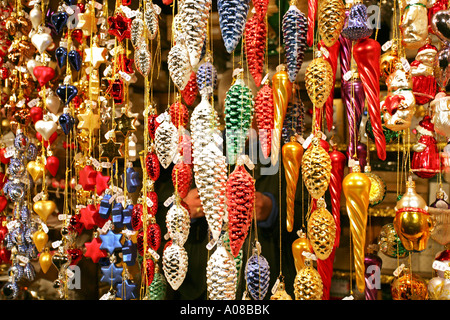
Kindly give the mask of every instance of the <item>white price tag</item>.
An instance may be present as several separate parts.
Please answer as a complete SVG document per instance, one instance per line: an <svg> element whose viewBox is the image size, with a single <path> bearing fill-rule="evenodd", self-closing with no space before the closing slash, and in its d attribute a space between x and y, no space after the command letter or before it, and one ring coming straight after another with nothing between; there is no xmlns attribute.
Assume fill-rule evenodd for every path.
<svg viewBox="0 0 450 320"><path fill-rule="evenodd" d="M28 106L31 108L37 105L40 100L39 98L35 98L28 102Z"/></svg>
<svg viewBox="0 0 450 320"><path fill-rule="evenodd" d="M403 67L406 72L409 72L410 70L410 65L407 59L403 57L402 56L401 60Z"/></svg>
<svg viewBox="0 0 450 320"><path fill-rule="evenodd" d="M342 299L343 300L354 300L354 298L351 294L350 296L347 296Z"/></svg>
<svg viewBox="0 0 450 320"><path fill-rule="evenodd" d="M37 194L33 197L33 202L35 202L39 201L42 197L43 196L43 192L41 192Z"/></svg>
<svg viewBox="0 0 450 320"><path fill-rule="evenodd" d="M317 258L315 254L305 251L303 251L302 254L305 258L313 260L317 260Z"/></svg>
<svg viewBox="0 0 450 320"><path fill-rule="evenodd" d="M129 82L131 80L131 76L128 74L122 71L119 71L119 73L123 80L126 80L124 81Z"/></svg>
<svg viewBox="0 0 450 320"><path fill-rule="evenodd" d="M385 51L386 51L391 48L392 44L392 40L387 41L384 45L383 43L382 50Z"/></svg>
<svg viewBox="0 0 450 320"><path fill-rule="evenodd" d="M233 73L233 77L235 77L244 71L242 68L237 68L235 69L234 69Z"/></svg>
<svg viewBox="0 0 450 320"><path fill-rule="evenodd" d="M222 136L218 135L220 134L214 133L213 136L214 141L218 144L216 145L221 145L223 144L223 140Z"/></svg>
<svg viewBox="0 0 450 320"><path fill-rule="evenodd" d="M47 225L43 222L41 224L42 230L46 233L48 233L49 230Z"/></svg>
<svg viewBox="0 0 450 320"><path fill-rule="evenodd" d="M110 198L108 202L110 203L108 204L112 204L114 201L116 197L116 194L113 194Z"/></svg>
<svg viewBox="0 0 450 320"><path fill-rule="evenodd" d="M99 10L101 10L103 7L103 5L97 2L95 2L94 5L95 8Z"/></svg>
<svg viewBox="0 0 450 320"><path fill-rule="evenodd" d="M446 271L450 270L450 268L448 264L440 261L435 260L432 265L432 268L435 270L442 271Z"/></svg>
<svg viewBox="0 0 450 320"><path fill-rule="evenodd" d="M18 223L18 221L14 220L9 222L6 225L6 226L8 230L13 230L11 229L15 228Z"/></svg>
<svg viewBox="0 0 450 320"><path fill-rule="evenodd" d="M272 295L273 294L275 294L278 289L280 283L280 279L278 277L271 290Z"/></svg>
<svg viewBox="0 0 450 320"><path fill-rule="evenodd" d="M108 220L100 230L100 231L102 234L106 234L108 231L111 224L112 220Z"/></svg>
<svg viewBox="0 0 450 320"><path fill-rule="evenodd" d="M111 163L109 162L101 162L101 166L104 168L111 168Z"/></svg>
<svg viewBox="0 0 450 320"><path fill-rule="evenodd" d="M260 82L263 84L266 82L269 76L269 74L266 74L262 81Z"/></svg>
<svg viewBox="0 0 450 320"><path fill-rule="evenodd" d="M320 49L320 50L326 58L329 58L329 52L326 48L322 46Z"/></svg>
<svg viewBox="0 0 450 320"><path fill-rule="evenodd" d="M348 71L344 74L343 79L346 81L350 80L353 75L353 71L351 70Z"/></svg>
<svg viewBox="0 0 450 320"><path fill-rule="evenodd" d="M148 207L153 207L154 203L153 202L150 198L147 197L146 199L146 203Z"/></svg>
<svg viewBox="0 0 450 320"><path fill-rule="evenodd" d="M69 268L66 269L66 274L69 279L74 277L75 273L74 275L74 272Z"/></svg>
<svg viewBox="0 0 450 320"><path fill-rule="evenodd" d="M405 264L402 264L394 270L393 275L396 277L398 277L401 273L405 267Z"/></svg>
<svg viewBox="0 0 450 320"><path fill-rule="evenodd" d="M175 196L173 195L171 196L164 202L164 206L167 207L168 207L173 203Z"/></svg>
<svg viewBox="0 0 450 320"><path fill-rule="evenodd" d="M121 203L125 202L125 198L122 194L121 196L118 196L116 201Z"/></svg>
<svg viewBox="0 0 450 320"><path fill-rule="evenodd" d="M18 255L17 257L22 263L26 263L25 264L29 262L29 258L26 257L22 255Z"/></svg>
<svg viewBox="0 0 450 320"><path fill-rule="evenodd" d="M15 153L15 149L5 149L5 153L4 156L5 158L9 158L13 157Z"/></svg>
<svg viewBox="0 0 450 320"><path fill-rule="evenodd" d="M161 259L160 258L159 254L151 248L149 247L147 251L157 260Z"/></svg>
<svg viewBox="0 0 450 320"><path fill-rule="evenodd" d="M60 240L56 240L58 241L55 241L52 243L52 247L55 249L59 247L62 243L62 241Z"/></svg>
<svg viewBox="0 0 450 320"><path fill-rule="evenodd" d="M165 113L161 113L155 120L160 124L161 123L166 119Z"/></svg>
<svg viewBox="0 0 450 320"><path fill-rule="evenodd" d="M216 241L213 239L206 245L206 249L209 251L216 245Z"/></svg>

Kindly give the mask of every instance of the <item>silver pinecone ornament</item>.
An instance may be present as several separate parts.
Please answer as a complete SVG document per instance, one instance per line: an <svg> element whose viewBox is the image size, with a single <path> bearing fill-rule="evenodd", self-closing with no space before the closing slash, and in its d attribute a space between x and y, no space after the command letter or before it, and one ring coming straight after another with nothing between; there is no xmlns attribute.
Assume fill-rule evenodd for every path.
<svg viewBox="0 0 450 320"><path fill-rule="evenodd" d="M174 241L168 246L166 248L163 252L162 262L163 266L164 275L167 281L173 290L177 290L183 282L186 276L187 271L188 267L188 256L186 251L184 247L180 246Z"/></svg>
<svg viewBox="0 0 450 320"><path fill-rule="evenodd" d="M177 39L176 44L170 49L167 60L169 72L172 80L179 90L183 91L189 81L192 70L189 53L185 44L183 37L178 36Z"/></svg>
<svg viewBox="0 0 450 320"><path fill-rule="evenodd" d="M169 237L177 242L181 246L183 246L187 239L189 235L190 225L190 218L189 213L186 208L178 204L173 204L166 214L166 225Z"/></svg>
<svg viewBox="0 0 450 320"><path fill-rule="evenodd" d="M208 260L206 272L208 297L211 300L235 300L237 277L237 272L234 260L230 253L225 248L223 245L219 244L214 252Z"/></svg>
<svg viewBox="0 0 450 320"><path fill-rule="evenodd" d="M168 168L172 161L177 151L178 145L178 134L177 129L171 121L165 117L161 124L158 127L155 132L155 150L159 161L164 168Z"/></svg>

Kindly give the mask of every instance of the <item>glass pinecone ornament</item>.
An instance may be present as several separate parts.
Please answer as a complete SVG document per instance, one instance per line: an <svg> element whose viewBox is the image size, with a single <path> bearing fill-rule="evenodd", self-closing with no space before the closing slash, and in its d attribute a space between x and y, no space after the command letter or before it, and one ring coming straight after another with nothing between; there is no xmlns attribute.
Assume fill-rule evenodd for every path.
<svg viewBox="0 0 450 320"><path fill-rule="evenodd" d="M229 176L226 186L226 202L228 214L228 231L230 242L231 253L235 258L238 254L247 236L252 219L253 209L255 198L255 186L253 178L246 170L243 164L238 163L233 171Z"/></svg>
<svg viewBox="0 0 450 320"><path fill-rule="evenodd" d="M263 70L264 64L264 59L266 44L266 38L267 30L264 16L260 16L256 14L247 20L245 28L245 52L249 71L254 80L257 87L260 87L262 79Z"/></svg>
<svg viewBox="0 0 450 320"><path fill-rule="evenodd" d="M256 248L254 248L252 255L248 260L245 269L245 277L247 285L247 290L252 298L255 300L263 300L267 293L269 288L270 276L270 267L268 262L266 258L260 254Z"/></svg>
<svg viewBox="0 0 450 320"><path fill-rule="evenodd" d="M243 34L249 8L250 0L218 0L217 4L219 16L219 21L221 32L225 47L228 53L232 53L236 48Z"/></svg>
<svg viewBox="0 0 450 320"><path fill-rule="evenodd" d="M322 300L323 292L323 283L319 273L313 266L313 263L311 259L305 259L305 266L297 274L294 281L294 288L295 300Z"/></svg>
<svg viewBox="0 0 450 320"><path fill-rule="evenodd" d="M187 49L183 38L179 37L177 40L175 45L170 49L167 60L168 64L169 73L172 80L176 87L181 91L185 88L190 78L192 70L189 53Z"/></svg>
<svg viewBox="0 0 450 320"><path fill-rule="evenodd" d="M141 43L135 50L134 56L134 60L136 68L140 74L146 77L149 75L151 68L151 55L148 49L148 47L146 43Z"/></svg>
<svg viewBox="0 0 450 320"><path fill-rule="evenodd" d="M159 179L160 173L160 165L157 154L156 153L151 151L147 153L145 164L146 166L147 176L149 180L155 181Z"/></svg>
<svg viewBox="0 0 450 320"><path fill-rule="evenodd" d="M305 110L304 105L299 94L293 94L288 104L288 105L282 131L282 138L285 144L289 142L291 136L295 136L297 135L302 136L304 128L305 114Z"/></svg>
<svg viewBox="0 0 450 320"><path fill-rule="evenodd" d="M191 165L180 161L172 168L172 182L176 191L177 191L178 195L182 199L186 197L190 189L192 181L193 174Z"/></svg>
<svg viewBox="0 0 450 320"><path fill-rule="evenodd" d="M192 106L196 98L198 93L198 89L196 76L196 72L192 71L191 74L190 79L187 84L184 90L181 91L181 96L183 100L188 106Z"/></svg>
<svg viewBox="0 0 450 320"><path fill-rule="evenodd" d="M284 46L286 53L286 63L290 81L294 83L296 79L304 59L304 53L306 49L307 25L307 18L304 13L299 10L296 5L291 5L283 17L282 26Z"/></svg>
<svg viewBox="0 0 450 320"><path fill-rule="evenodd" d="M322 52L316 50L316 55L314 59L309 63L305 73L305 83L308 95L311 101L316 108L322 108L324 105L330 94L333 82L333 73L332 68L330 64L323 56Z"/></svg>
<svg viewBox="0 0 450 320"><path fill-rule="evenodd" d="M146 4L144 13L144 17L145 25L147 29L147 36L149 40L153 40L155 39L159 29L158 20L158 14L156 9L156 5L151 2L153 1L148 1Z"/></svg>
<svg viewBox="0 0 450 320"><path fill-rule="evenodd" d="M167 282L164 276L160 271L158 266L156 263L155 267L155 271L152 283L150 285L148 288L146 298L148 300L164 300L165 298L167 286Z"/></svg>
<svg viewBox="0 0 450 320"><path fill-rule="evenodd" d="M181 125L182 127L186 128L187 125L189 120L189 112L188 108L184 104L179 101L174 102L169 108L169 112L170 118L175 127L179 129Z"/></svg>
<svg viewBox="0 0 450 320"><path fill-rule="evenodd" d="M161 230L159 224L156 223L156 219L153 215L150 219L149 223L147 226L147 245L155 251L156 251L160 248L161 242Z"/></svg>
<svg viewBox="0 0 450 320"><path fill-rule="evenodd" d="M338 40L340 34L344 26L346 16L345 13L345 6L342 0L332 0L328 1L322 1L319 3L318 14L317 21L318 19L318 31L320 36L324 43L328 47L332 47Z"/></svg>
<svg viewBox="0 0 450 320"><path fill-rule="evenodd" d="M168 211L166 217L166 225L169 237L182 247L187 239L189 235L190 225L190 218L188 210L182 206L178 204L174 204Z"/></svg>
<svg viewBox="0 0 450 320"><path fill-rule="evenodd" d="M173 123L169 119L164 119L162 123L157 127L155 134L155 149L159 162L166 170L173 160L178 148L178 133L177 129Z"/></svg>
<svg viewBox="0 0 450 320"><path fill-rule="evenodd" d="M306 187L311 196L316 199L321 198L325 193L329 185L331 174L331 159L329 155L320 144L320 134L319 134L312 138L311 144L307 149L302 158L302 176Z"/></svg>
<svg viewBox="0 0 450 320"><path fill-rule="evenodd" d="M132 44L135 49L139 47L139 46L143 41L143 37L145 25L142 12L138 11L136 15L131 24L130 31L130 39Z"/></svg>
<svg viewBox="0 0 450 320"><path fill-rule="evenodd" d="M311 245L317 258L321 260L326 260L330 255L332 253L335 242L336 234L336 224L334 218L326 208L325 199L321 198L317 202L317 207L311 214L308 220L307 227L307 234Z"/></svg>
<svg viewBox="0 0 450 320"><path fill-rule="evenodd" d="M207 284L208 300L235 300L236 296L237 271L236 269L235 262L232 256L225 248L222 244L218 244L217 248L208 260L206 271Z"/></svg>
<svg viewBox="0 0 450 320"><path fill-rule="evenodd" d="M274 114L273 95L273 91L268 80L258 92L255 98L255 114L261 148L264 157L266 158L270 157L271 147L272 130L274 126Z"/></svg>
<svg viewBox="0 0 450 320"><path fill-rule="evenodd" d="M188 266L188 256L186 251L184 247L180 246L174 241L167 246L163 252L162 262L163 266L164 275L167 281L173 290L177 290L184 281L187 272Z"/></svg>
<svg viewBox="0 0 450 320"><path fill-rule="evenodd" d="M257 15L261 16L259 17L264 17L266 14L268 9L269 1L270 0L252 0L252 3L255 9Z"/></svg>
<svg viewBox="0 0 450 320"><path fill-rule="evenodd" d="M205 62L200 65L197 71L196 76L198 89L201 95L206 94L210 96L217 87L217 71L213 64L209 60L208 55Z"/></svg>
<svg viewBox="0 0 450 320"><path fill-rule="evenodd" d="M252 91L244 82L243 78L238 78L227 92L225 100L225 116L226 138L226 145L228 160L230 164L236 164L237 156L243 152L248 131L251 125L254 111L254 103Z"/></svg>
<svg viewBox="0 0 450 320"><path fill-rule="evenodd" d="M201 59L203 45L206 38L209 16L211 5L211 0L183 0L180 8L183 13L182 24L182 29L185 39L186 46L189 53L190 63L193 68L196 68Z"/></svg>
<svg viewBox="0 0 450 320"><path fill-rule="evenodd" d="M142 268L142 273L146 272L145 273L145 281L147 286L149 286L152 282L154 278L155 270L155 261L151 258L145 260L145 266L143 262ZM144 274L143 273L142 278L144 278Z"/></svg>

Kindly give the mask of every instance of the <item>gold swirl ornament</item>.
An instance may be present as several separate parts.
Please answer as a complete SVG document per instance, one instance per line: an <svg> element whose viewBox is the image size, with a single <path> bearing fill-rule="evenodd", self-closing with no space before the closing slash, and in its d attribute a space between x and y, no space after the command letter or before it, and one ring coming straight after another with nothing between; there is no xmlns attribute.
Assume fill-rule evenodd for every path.
<svg viewBox="0 0 450 320"><path fill-rule="evenodd" d="M311 214L308 220L307 229L307 234L312 247L317 258L321 260L326 260L332 252L334 246L336 235L336 224L334 219L330 212L326 208L325 199L321 198L317 202L317 207Z"/></svg>
<svg viewBox="0 0 450 320"><path fill-rule="evenodd" d="M302 164L302 176L306 187L312 198L319 199L324 195L329 185L331 174L331 160L330 156L323 148L320 144L320 132L312 138L311 144L303 155Z"/></svg>
<svg viewBox="0 0 450 320"><path fill-rule="evenodd" d="M367 219L368 215L369 199L371 185L371 181L361 170L360 166L358 164L352 168L352 172L347 175L346 176L343 181L343 190L346 201L346 208L350 221L350 228L352 237L354 261L355 266L356 284L358 291L362 293L365 289L365 267L364 262Z"/></svg>
<svg viewBox="0 0 450 320"><path fill-rule="evenodd" d="M290 233L293 229L294 221L294 212L295 214L294 205L298 179L300 171L300 167L302 162L303 152L303 148L301 144L297 142L295 136L292 136L289 142L283 145L282 150L282 159L285 172L286 184L286 212L287 216L286 221L287 229Z"/></svg>
<svg viewBox="0 0 450 320"><path fill-rule="evenodd" d="M323 56L323 53L320 51L316 51L315 57L309 64L306 70L305 75L305 83L308 95L311 101L316 108L322 108L330 95L333 83L333 73L331 65Z"/></svg>
<svg viewBox="0 0 450 320"><path fill-rule="evenodd" d="M345 23L346 14L345 13L345 6L342 0L319 0L318 21L318 31L322 41L328 47L332 47L338 40Z"/></svg>
<svg viewBox="0 0 450 320"><path fill-rule="evenodd" d="M428 240L433 227L433 222L429 213L428 212L428 206L426 202L415 190L415 183L410 176L406 184L407 190L395 207L396 215L393 222L396 231L402 243L406 250L411 251L420 252L426 249Z"/></svg>
<svg viewBox="0 0 450 320"><path fill-rule="evenodd" d="M292 83L290 82L288 74L285 65L278 65L272 80L273 99L274 109L274 123L272 139L271 146L271 161L272 165L276 164L279 156L281 143L280 144L283 125L286 114L288 103L290 99L292 92Z"/></svg>
<svg viewBox="0 0 450 320"><path fill-rule="evenodd" d="M311 259L305 259L305 267L300 270L296 275L294 282L294 290L295 300L322 300L323 294L323 283L320 275L318 271L313 267L313 263Z"/></svg>
<svg viewBox="0 0 450 320"><path fill-rule="evenodd" d="M364 171L367 177L368 176L371 181L371 185L369 197L369 205L372 207L377 205L383 201L385 197L387 188L385 182L376 174L371 171L371 167L369 166L365 166Z"/></svg>

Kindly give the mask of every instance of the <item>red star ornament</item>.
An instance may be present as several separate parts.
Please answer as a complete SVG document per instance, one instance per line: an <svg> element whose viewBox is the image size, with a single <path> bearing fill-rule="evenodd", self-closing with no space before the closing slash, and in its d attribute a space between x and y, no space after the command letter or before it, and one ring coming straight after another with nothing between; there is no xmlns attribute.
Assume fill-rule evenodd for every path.
<svg viewBox="0 0 450 320"><path fill-rule="evenodd" d="M126 54L119 54L117 64L119 72L120 71L122 71L128 74L132 74L134 71L133 69L134 59L131 59L126 56Z"/></svg>
<svg viewBox="0 0 450 320"><path fill-rule="evenodd" d="M80 221L84 226L86 230L90 230L95 226L97 225L96 216L97 214L98 216L98 207L93 204L88 204L87 206L81 209L80 210Z"/></svg>
<svg viewBox="0 0 450 320"><path fill-rule="evenodd" d="M102 250L100 249L101 241L99 238L94 238L91 242L87 242L85 243L86 251L84 255L86 257L91 258L94 263L98 263L100 259L108 256L108 254L106 250Z"/></svg>
<svg viewBox="0 0 450 320"><path fill-rule="evenodd" d="M83 190L88 191L90 191L94 189L96 184L96 180L97 172L92 166L88 165L79 171L79 179L78 183L82 186Z"/></svg>
<svg viewBox="0 0 450 320"><path fill-rule="evenodd" d="M119 13L114 16L112 16L108 18L108 22L109 26L108 33L116 37L119 42L122 42L125 38L130 39L131 37L131 25L132 21L131 19L126 17Z"/></svg>
<svg viewBox="0 0 450 320"><path fill-rule="evenodd" d="M101 195L109 186L109 182L110 178L109 176L103 176L101 172L97 172L96 179L96 189L97 195Z"/></svg>

